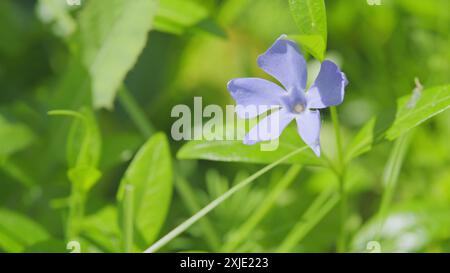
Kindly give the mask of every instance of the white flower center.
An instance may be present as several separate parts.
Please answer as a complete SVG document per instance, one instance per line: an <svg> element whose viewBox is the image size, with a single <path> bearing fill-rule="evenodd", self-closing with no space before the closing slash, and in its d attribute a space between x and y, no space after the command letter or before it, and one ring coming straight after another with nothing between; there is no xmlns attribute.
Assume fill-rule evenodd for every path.
<svg viewBox="0 0 450 273"><path fill-rule="evenodd" d="M299 103L294 106L294 111L297 113L302 113L305 109L304 105Z"/></svg>

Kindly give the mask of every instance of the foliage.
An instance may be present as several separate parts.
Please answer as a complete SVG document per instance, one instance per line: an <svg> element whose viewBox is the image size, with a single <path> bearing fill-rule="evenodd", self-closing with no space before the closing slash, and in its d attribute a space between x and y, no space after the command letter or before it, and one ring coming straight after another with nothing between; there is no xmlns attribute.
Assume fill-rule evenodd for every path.
<svg viewBox="0 0 450 273"><path fill-rule="evenodd" d="M373 241L381 243L381 251L404 252L448 252L450 237L450 146L447 140L450 134L449 41L449 2L444 0L422 1L407 0L383 1L381 6L369 6L365 1L283 0L132 0L86 0L79 6L70 7L60 0L17 1L0 1L0 233L0 252L68 252L67 243L74 240L80 242L82 252L195 251L296 252L370 251ZM261 152L260 145L246 146L239 140L194 140L182 142L171 139L172 107L179 104L193 105L193 96L202 96L204 104L216 104L223 108L232 102L226 89L227 80L237 77L269 77L254 65L256 59L281 33L296 42L308 58L308 79L313 79L321 61L331 59L339 65L350 80L342 106L322 112L322 157L316 157L299 138L293 125L280 136L279 149ZM218 131L225 135L234 134L225 123ZM241 134L249 128L238 126Z"/></svg>

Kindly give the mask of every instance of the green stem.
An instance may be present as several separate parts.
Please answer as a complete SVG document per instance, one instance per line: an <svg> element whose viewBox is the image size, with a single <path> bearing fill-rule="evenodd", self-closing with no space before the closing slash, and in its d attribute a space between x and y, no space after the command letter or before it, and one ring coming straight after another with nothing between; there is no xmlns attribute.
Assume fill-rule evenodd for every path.
<svg viewBox="0 0 450 273"><path fill-rule="evenodd" d="M335 106L331 106L333 107L330 107L331 116L334 128L336 140L337 153L338 157L339 166L341 169L342 171L343 157L342 146L340 128L340 124L336 107Z"/></svg>
<svg viewBox="0 0 450 273"><path fill-rule="evenodd" d="M133 122L139 130L144 137L147 138L151 136L154 131L154 128L148 120L144 112L134 98L127 88L123 85L121 89L120 89L118 93L118 97L119 101Z"/></svg>
<svg viewBox="0 0 450 273"><path fill-rule="evenodd" d="M134 215L133 216L134 194L134 186L129 184L124 187L123 213L123 231L124 229L123 242L124 252L127 253L132 252L134 239L133 237L134 227L133 221Z"/></svg>
<svg viewBox="0 0 450 273"><path fill-rule="evenodd" d="M336 145L338 160L338 171L337 176L339 185L340 203L340 228L337 243L337 252L346 252L346 235L345 224L346 226L347 199L345 187L345 167L341 137L339 119L336 107L332 106L334 107L330 107L331 116L334 128L336 141Z"/></svg>
<svg viewBox="0 0 450 273"><path fill-rule="evenodd" d="M277 252L283 252L281 253L289 252L296 246L297 246L304 237L324 218L339 201L339 196L337 193L333 193L334 191L324 191L316 198L291 231L286 237L280 245L276 251Z"/></svg>
<svg viewBox="0 0 450 273"><path fill-rule="evenodd" d="M382 181L384 188L381 201L379 210L377 214L377 217L379 224L376 237L376 240L380 241L381 235L385 221L386 221L387 213L392 201L399 175L407 149L409 145L411 137L411 133L408 133L399 137L394 143L394 146L387 162L384 172Z"/></svg>
<svg viewBox="0 0 450 273"><path fill-rule="evenodd" d="M165 245L169 242L187 229L207 214L216 207L226 200L231 196L238 191L251 183L256 179L289 158L303 151L309 147L304 146L288 154L274 162L266 166L236 185L231 188L226 192L211 202L206 206L184 222L171 231L166 235L156 242L145 251L147 253L151 253L156 251Z"/></svg>
<svg viewBox="0 0 450 273"><path fill-rule="evenodd" d="M177 181L175 185L182 199L189 210L193 214L201 209L201 207L197 201L195 194L189 184L183 177L178 177L174 180ZM218 250L220 246L220 239L210 221L205 217L199 221L205 237L206 241L212 250Z"/></svg>
<svg viewBox="0 0 450 273"><path fill-rule="evenodd" d="M86 197L84 193L76 184L77 183L72 183L71 194L69 198L69 212L67 222L66 232L66 236L68 241L72 240L76 240L81 230L81 226L83 221L84 213L84 209L85 201Z"/></svg>
<svg viewBox="0 0 450 273"><path fill-rule="evenodd" d="M328 157L325 153L321 153L321 156L324 160L327 165L324 167L328 167L331 171L337 175L338 175L340 171L334 162L329 158Z"/></svg>
<svg viewBox="0 0 450 273"><path fill-rule="evenodd" d="M339 182L339 189L340 201L339 210L340 224L339 235L337 245L337 251L341 253L345 252L346 250L346 228L347 206L347 199L346 192L344 187L345 187L344 177L340 175L338 178Z"/></svg>
<svg viewBox="0 0 450 273"><path fill-rule="evenodd" d="M69 210L66 225L66 239L69 241L76 240L80 233L82 228L84 215L85 204L87 196L87 193L83 187L83 181L78 181L70 179L70 174L68 179L71 180L71 190L69 198ZM86 116L79 112L71 110L58 109L54 110L48 111L47 115L61 116L69 116L81 120L87 127L87 121ZM84 140L82 144L82 149L86 147L86 140ZM71 171L69 168L69 173Z"/></svg>
<svg viewBox="0 0 450 273"><path fill-rule="evenodd" d="M293 181L300 171L302 166L297 165L293 165L284 176L270 192L268 196L261 202L261 206L255 211L245 223L241 225L239 229L231 235L229 240L225 244L222 249L223 252L231 252L248 236L267 214L271 209L274 206L275 202L278 198Z"/></svg>

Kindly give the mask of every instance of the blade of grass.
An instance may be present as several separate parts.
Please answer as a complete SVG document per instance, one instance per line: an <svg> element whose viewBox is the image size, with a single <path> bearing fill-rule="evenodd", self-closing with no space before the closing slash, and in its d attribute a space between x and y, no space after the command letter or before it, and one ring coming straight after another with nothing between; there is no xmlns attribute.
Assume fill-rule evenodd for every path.
<svg viewBox="0 0 450 273"><path fill-rule="evenodd" d="M237 231L233 232L229 239L225 244L222 249L223 252L232 252L244 239L248 237L248 236L267 214L271 210L275 203L278 198L293 181L300 171L302 167L298 165L293 165L283 177L270 192L262 202L260 207L252 214L248 220L237 229Z"/></svg>
<svg viewBox="0 0 450 273"><path fill-rule="evenodd" d="M175 228L156 242L145 251L145 253L151 253L156 251L175 238L203 217L220 204L226 200L235 193L244 187L248 185L262 175L278 165L289 158L303 151L308 148L308 146L304 146L288 154L276 161L266 166L233 187L226 192L222 195L211 202L206 206L184 222Z"/></svg>
<svg viewBox="0 0 450 273"><path fill-rule="evenodd" d="M394 146L392 150L384 170L383 179L382 181L384 188L381 201L379 210L377 214L377 218L379 223L376 240L379 241L381 237L381 235L388 211L393 199L393 194L394 194L400 172L406 153L408 147L410 142L411 136L411 132L399 137L394 143Z"/></svg>

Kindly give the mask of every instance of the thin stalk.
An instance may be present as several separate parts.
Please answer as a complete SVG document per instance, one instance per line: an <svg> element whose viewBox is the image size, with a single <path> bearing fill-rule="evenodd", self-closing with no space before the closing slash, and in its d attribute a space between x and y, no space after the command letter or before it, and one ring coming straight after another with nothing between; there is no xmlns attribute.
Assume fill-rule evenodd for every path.
<svg viewBox="0 0 450 273"><path fill-rule="evenodd" d="M139 130L144 137L147 138L151 136L154 131L154 128L148 120L144 112L126 87L127 86L122 86L118 93L118 99L121 104L135 125Z"/></svg>
<svg viewBox="0 0 450 273"><path fill-rule="evenodd" d="M271 191L261 203L261 205L250 217L246 222L240 226L238 230L231 235L229 240L225 244L222 249L223 252L231 252L247 237L268 213L271 210L279 196L285 191L285 189L291 185L295 178L301 170L302 167L298 165L293 165L283 177Z"/></svg>
<svg viewBox="0 0 450 273"><path fill-rule="evenodd" d="M187 229L207 214L216 207L226 200L231 196L238 191L251 183L256 179L289 158L303 151L309 147L304 146L288 154L276 161L266 166L236 185L231 188L226 192L211 202L206 206L191 217L164 236L145 251L147 253L151 253L156 251L165 245Z"/></svg>
<svg viewBox="0 0 450 273"><path fill-rule="evenodd" d="M296 246L297 246L304 237L325 217L338 202L340 195L336 193L332 193L335 191L323 191L313 202L301 218L295 225L291 231L285 238L276 251L277 252L283 252L281 253L289 252Z"/></svg>
<svg viewBox="0 0 450 273"><path fill-rule="evenodd" d="M197 201L195 194L189 184L185 179L181 177L177 177L175 181L176 181L175 185L182 199L189 210L193 214L201 209L200 205ZM220 246L220 239L213 226L207 217L205 217L199 221L199 225L201 225L205 239L208 244L212 250L218 250Z"/></svg>
<svg viewBox="0 0 450 273"><path fill-rule="evenodd" d="M85 201L86 197L84 193L76 184L77 183L72 183L71 192L69 199L69 212L67 220L66 235L68 241L75 240L78 236L81 230L81 226L83 221Z"/></svg>
<svg viewBox="0 0 450 273"><path fill-rule="evenodd" d="M339 167L342 168L343 158L343 151L341 137L340 128L340 124L337 111L335 106L331 106L333 107L330 107L330 110L332 121L334 128L336 140L337 153L338 157Z"/></svg>
<svg viewBox="0 0 450 273"><path fill-rule="evenodd" d="M321 156L327 164L326 167L330 168L331 171L337 175L339 175L340 171L334 162L324 153L322 153Z"/></svg>
<svg viewBox="0 0 450 273"><path fill-rule="evenodd" d="M377 217L379 224L377 232L376 239L378 242L380 239L384 224L386 220L388 210L392 202L395 190L400 172L406 153L408 147L410 142L411 137L411 133L409 133L399 137L394 143L394 146L388 160L384 171L382 183L383 183L384 190L383 192L379 210L378 209Z"/></svg>
<svg viewBox="0 0 450 273"><path fill-rule="evenodd" d="M340 201L339 210L340 224L339 235L337 245L337 251L341 253L346 251L346 228L347 206L347 198L345 188L345 182L343 175L338 176L339 184L339 189Z"/></svg>
<svg viewBox="0 0 450 273"><path fill-rule="evenodd" d="M330 107L331 116L334 128L336 141L336 145L338 158L338 171L337 176L339 185L340 203L340 228L337 243L337 252L346 252L346 230L345 230L347 206L347 199L345 187L345 168L342 145L339 119L336 107L332 106L334 107Z"/></svg>
<svg viewBox="0 0 450 273"><path fill-rule="evenodd" d="M69 210L66 225L66 238L68 241L72 240L76 240L81 230L84 216L85 203L87 196L87 192L83 188L82 183L77 183L77 181L71 181L71 190L69 198ZM82 114L76 111L70 110L60 109L52 110L47 112L48 115L58 116L60 115L65 116L69 116L80 120L84 123L86 123L86 117ZM86 142L82 143L82 147L86 145Z"/></svg>
<svg viewBox="0 0 450 273"><path fill-rule="evenodd" d="M133 250L134 236L134 226L133 222L134 216L133 210L134 200L134 186L129 184L125 186L124 190L123 213L123 228L124 232L123 237L123 242L124 252L127 253L131 252Z"/></svg>

